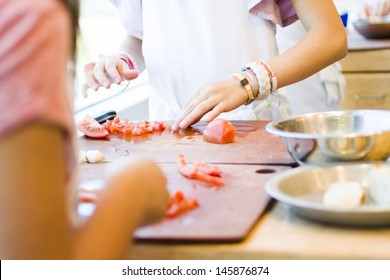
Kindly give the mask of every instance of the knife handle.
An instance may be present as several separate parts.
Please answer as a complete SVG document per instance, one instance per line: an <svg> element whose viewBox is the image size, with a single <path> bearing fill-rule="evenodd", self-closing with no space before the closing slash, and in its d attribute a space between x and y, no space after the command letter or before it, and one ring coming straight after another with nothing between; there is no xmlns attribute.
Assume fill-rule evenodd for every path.
<svg viewBox="0 0 390 280"><path fill-rule="evenodd" d="M104 113L94 118L98 123L102 124L106 122L107 120L111 120L115 118L117 114L116 111L110 111L105 113Z"/></svg>

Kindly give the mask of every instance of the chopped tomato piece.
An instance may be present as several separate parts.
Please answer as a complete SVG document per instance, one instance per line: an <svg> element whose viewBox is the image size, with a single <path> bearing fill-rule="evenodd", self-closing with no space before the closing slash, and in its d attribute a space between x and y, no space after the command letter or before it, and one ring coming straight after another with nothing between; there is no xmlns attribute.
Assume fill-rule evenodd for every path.
<svg viewBox="0 0 390 280"><path fill-rule="evenodd" d="M79 202L86 203L96 203L98 200L98 196L96 192L83 189L82 188L79 192Z"/></svg>
<svg viewBox="0 0 390 280"><path fill-rule="evenodd" d="M203 137L204 141L212 143L219 144L233 143L235 140L236 129L233 125L232 123L227 120L221 118L217 118L210 122L205 129L203 133Z"/></svg>
<svg viewBox="0 0 390 280"><path fill-rule="evenodd" d="M199 180L210 184L216 186L221 186L225 183L221 177L222 172L216 165L205 163L195 163L191 165L186 164L185 159L183 155L179 155L178 160L178 169L180 174L187 178Z"/></svg>
<svg viewBox="0 0 390 280"><path fill-rule="evenodd" d="M77 128L87 136L93 138L102 138L106 137L110 134L102 125L98 123L95 119L88 115L87 115L78 123Z"/></svg>
<svg viewBox="0 0 390 280"><path fill-rule="evenodd" d="M198 200L194 198L190 198L186 197L182 191L177 191L170 199L168 203L168 207L166 211L166 217L171 218L177 217L179 215L190 210L199 206Z"/></svg>
<svg viewBox="0 0 390 280"><path fill-rule="evenodd" d="M140 121L136 122L130 121L126 119L122 121L120 119L117 115L112 121L107 121L104 126L107 131L112 134L121 134L134 136L138 136L156 131L164 131L165 127L164 123L158 122Z"/></svg>

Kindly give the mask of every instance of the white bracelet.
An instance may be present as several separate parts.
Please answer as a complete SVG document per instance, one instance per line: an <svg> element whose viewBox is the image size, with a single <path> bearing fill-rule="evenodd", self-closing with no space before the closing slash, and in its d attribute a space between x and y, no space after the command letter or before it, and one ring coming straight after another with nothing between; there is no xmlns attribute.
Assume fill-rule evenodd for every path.
<svg viewBox="0 0 390 280"><path fill-rule="evenodd" d="M277 79L275 74L272 70L268 63L260 59L259 61L265 68L268 72L270 76L271 80L271 90L272 92L276 90L277 88Z"/></svg>
<svg viewBox="0 0 390 280"><path fill-rule="evenodd" d="M259 93L257 97L259 100L266 99L271 92L271 79L268 72L264 66L259 62L249 62L246 67L251 68L258 80L259 88Z"/></svg>

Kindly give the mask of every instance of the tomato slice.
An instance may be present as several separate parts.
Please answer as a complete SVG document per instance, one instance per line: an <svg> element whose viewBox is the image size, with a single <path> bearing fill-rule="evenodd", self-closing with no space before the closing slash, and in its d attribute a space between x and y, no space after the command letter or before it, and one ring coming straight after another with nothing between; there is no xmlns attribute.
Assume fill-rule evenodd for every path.
<svg viewBox="0 0 390 280"><path fill-rule="evenodd" d="M77 128L83 133L87 136L93 138L102 138L106 137L110 134L109 133L102 125L98 123L95 119L88 115L87 115L77 124Z"/></svg>
<svg viewBox="0 0 390 280"><path fill-rule="evenodd" d="M221 118L217 118L210 122L206 127L203 133L203 137L204 141L212 143L219 144L233 143L235 140L236 129L232 124L232 123L227 120Z"/></svg>

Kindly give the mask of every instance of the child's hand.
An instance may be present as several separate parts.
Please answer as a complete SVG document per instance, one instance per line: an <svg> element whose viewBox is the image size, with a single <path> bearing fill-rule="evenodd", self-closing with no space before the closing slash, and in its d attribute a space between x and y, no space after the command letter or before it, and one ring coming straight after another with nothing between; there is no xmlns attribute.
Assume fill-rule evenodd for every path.
<svg viewBox="0 0 390 280"><path fill-rule="evenodd" d="M142 225L153 222L163 217L168 206L169 195L167 189L167 181L164 175L158 166L153 160L147 159L136 159L131 162L121 163L117 165L112 164L110 178L108 183L110 187L111 192L115 192L116 199L115 203L118 205L127 205L122 214L126 217L138 217L138 223ZM131 212L126 213L125 209Z"/></svg>
<svg viewBox="0 0 390 280"><path fill-rule="evenodd" d="M84 66L85 83L83 86L82 92L84 97L88 97L87 90L90 89L97 91L101 87L109 88L113 84L119 84L127 80L131 80L137 78L139 74L137 70L131 70L128 64L122 59L118 56L111 55L113 56L105 56L99 61L90 63Z"/></svg>
<svg viewBox="0 0 390 280"><path fill-rule="evenodd" d="M375 5L371 7L367 5L365 6L365 10L366 16L385 16L390 14L390 0L377 0Z"/></svg>
<svg viewBox="0 0 390 280"><path fill-rule="evenodd" d="M180 129L184 129L197 122L203 117L208 122L212 121L215 118L221 113L230 111L244 104L248 100L248 95L245 88L241 85L239 80L233 77L221 82L210 84L206 84L198 87L189 99L189 101L185 107L182 114L173 124L171 130L176 131Z"/></svg>
<svg viewBox="0 0 390 280"><path fill-rule="evenodd" d="M142 224L152 223L164 217L168 205L169 195L167 189L167 182L166 178L158 166L154 161L150 160L146 160L142 159L135 162L134 170L133 172L137 174L138 182L137 186L140 188L145 201L145 208L143 217Z"/></svg>

